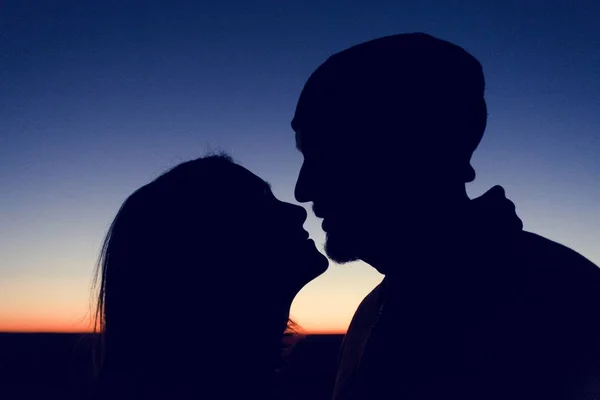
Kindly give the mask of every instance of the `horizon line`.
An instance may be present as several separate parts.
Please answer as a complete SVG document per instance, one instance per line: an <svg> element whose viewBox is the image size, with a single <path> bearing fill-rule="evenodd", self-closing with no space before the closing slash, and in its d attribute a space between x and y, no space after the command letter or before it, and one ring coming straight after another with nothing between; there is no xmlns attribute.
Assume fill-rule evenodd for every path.
<svg viewBox="0 0 600 400"><path fill-rule="evenodd" d="M0 330L0 334L82 334L80 335L89 334L94 334L93 330ZM327 331L317 330L315 331L304 331L294 332L293 335L305 336L324 335L345 335L347 331L341 330L335 330ZM284 336L285 332L282 332L282 336Z"/></svg>
<svg viewBox="0 0 600 400"><path fill-rule="evenodd" d="M93 329L45 329L41 328L17 329L0 329L0 334L7 333L15 334L18 333L24 333L40 334L44 333L53 334L94 334ZM317 329L305 330L301 327L296 331L291 334L298 335L345 335L348 329ZM285 335L285 332L281 332L282 336Z"/></svg>

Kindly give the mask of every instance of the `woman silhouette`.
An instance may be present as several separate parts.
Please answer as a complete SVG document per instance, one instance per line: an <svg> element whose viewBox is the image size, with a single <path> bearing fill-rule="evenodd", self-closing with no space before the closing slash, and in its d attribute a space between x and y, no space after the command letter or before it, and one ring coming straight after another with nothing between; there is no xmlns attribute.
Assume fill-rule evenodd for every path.
<svg viewBox="0 0 600 400"><path fill-rule="evenodd" d="M283 334L288 323L290 306L298 291L327 268L328 261L317 249L302 226L307 215L302 207L279 201L273 194L268 183L235 163L227 155L213 155L180 164L136 191L125 201L111 225L102 248L96 277L99 288L96 324L101 334L101 364L94 394L95 399L206 398L276 398L273 377L281 355Z"/></svg>

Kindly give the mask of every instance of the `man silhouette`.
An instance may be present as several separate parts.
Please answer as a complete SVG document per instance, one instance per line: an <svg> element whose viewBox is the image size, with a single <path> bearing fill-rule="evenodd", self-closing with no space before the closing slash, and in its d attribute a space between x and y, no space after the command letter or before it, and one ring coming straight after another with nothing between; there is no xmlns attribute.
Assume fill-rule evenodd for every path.
<svg viewBox="0 0 600 400"><path fill-rule="evenodd" d="M312 74L301 93L292 125L304 160L294 192L298 202L311 202L327 236L325 251L337 263L364 260L386 276L380 285L363 300L351 323L342 350L334 394L335 400L360 399L581 399L592 393L593 376L598 360L600 293L600 270L582 256L561 245L524 230L502 188L497 185L475 201L468 198L464 185L476 177L469 161L485 131L487 116L481 63L462 48L424 33L394 35L366 42L333 55Z"/></svg>

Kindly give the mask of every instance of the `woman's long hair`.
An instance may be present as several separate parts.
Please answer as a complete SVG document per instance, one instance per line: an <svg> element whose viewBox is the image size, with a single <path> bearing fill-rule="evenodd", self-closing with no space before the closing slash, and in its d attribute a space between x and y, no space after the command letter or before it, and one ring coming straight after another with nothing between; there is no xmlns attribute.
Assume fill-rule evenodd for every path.
<svg viewBox="0 0 600 400"><path fill-rule="evenodd" d="M228 341L226 337L250 326L236 327L236 320L227 307L215 309L210 297L201 286L203 274L223 274L225 270L219 267L219 246L221 218L219 211L228 205L220 189L236 183L227 181L227 173L234 164L230 157L224 154L217 154L183 163L168 171L149 184L136 191L124 202L113 221L103 242L95 273L94 286L97 291L97 300L94 322L94 334L96 345L93 354L98 387L96 398L115 395L108 387L122 386L124 379L136 386L136 380L147 381L164 379L169 368L157 368L156 363L180 365L181 361L171 358L170 350L179 343L155 342L178 336L173 333L181 319L195 317L188 313L191 304L206 304L197 310L204 322L210 322L218 333L219 340ZM194 344L193 334L209 334L203 331L193 331L197 327L190 323L183 332L181 342ZM298 336L298 326L290 321L283 337ZM201 251L201 263L210 266L210 270L198 271L199 265L189 265L191 260L198 259ZM179 370L174 378L181 378ZM154 371L159 376L149 375ZM283 350L290 348L284 345Z"/></svg>

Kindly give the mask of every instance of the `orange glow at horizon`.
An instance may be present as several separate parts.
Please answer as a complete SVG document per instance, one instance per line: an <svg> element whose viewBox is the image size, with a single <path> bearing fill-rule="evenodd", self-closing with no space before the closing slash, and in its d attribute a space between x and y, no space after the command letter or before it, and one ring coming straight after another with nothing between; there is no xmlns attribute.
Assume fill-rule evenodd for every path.
<svg viewBox="0 0 600 400"><path fill-rule="evenodd" d="M60 322L46 321L42 324L41 321L1 321L0 326L0 333L80 333L84 334L93 332L92 327L86 323L75 325L71 325L61 324ZM300 328L298 333L304 335L342 335L346 333L346 329L312 329L308 330Z"/></svg>
<svg viewBox="0 0 600 400"><path fill-rule="evenodd" d="M92 319L89 314L82 318L75 318L54 313L49 313L45 315L25 313L20 315L8 315L0 313L0 333L93 333L93 324ZM298 333L305 335L346 334L346 327L340 327L330 324L326 324L320 325L312 323L303 324L301 320L298 320Z"/></svg>
<svg viewBox="0 0 600 400"><path fill-rule="evenodd" d="M25 314L20 316L14 315L9 316L0 314L0 333L93 333L93 325L92 320L89 315L74 322L74 319L62 316L52 315L29 315ZM339 327L325 324L321 326L313 324L302 324L302 321L298 321L299 325L298 329L298 333L308 335L345 334L347 330L343 327Z"/></svg>
<svg viewBox="0 0 600 400"><path fill-rule="evenodd" d="M73 322L73 319L54 315L49 315L45 316L41 315L33 316L29 315L17 316L13 315L8 318L0 318L0 332L27 333L79 333L92 332L92 326L90 318L81 318L80 321Z"/></svg>
<svg viewBox="0 0 600 400"><path fill-rule="evenodd" d="M90 277L85 275L78 277L51 276L41 277L24 276L11 277L0 282L0 332L75 333L92 332L93 310L91 303L93 296L90 284ZM363 263L354 263L353 265L331 266L328 271L304 287L296 297L292 305L290 317L299 324L299 333L308 335L315 334L344 334L359 303L381 280L382 276ZM357 274L361 279L356 279Z"/></svg>

